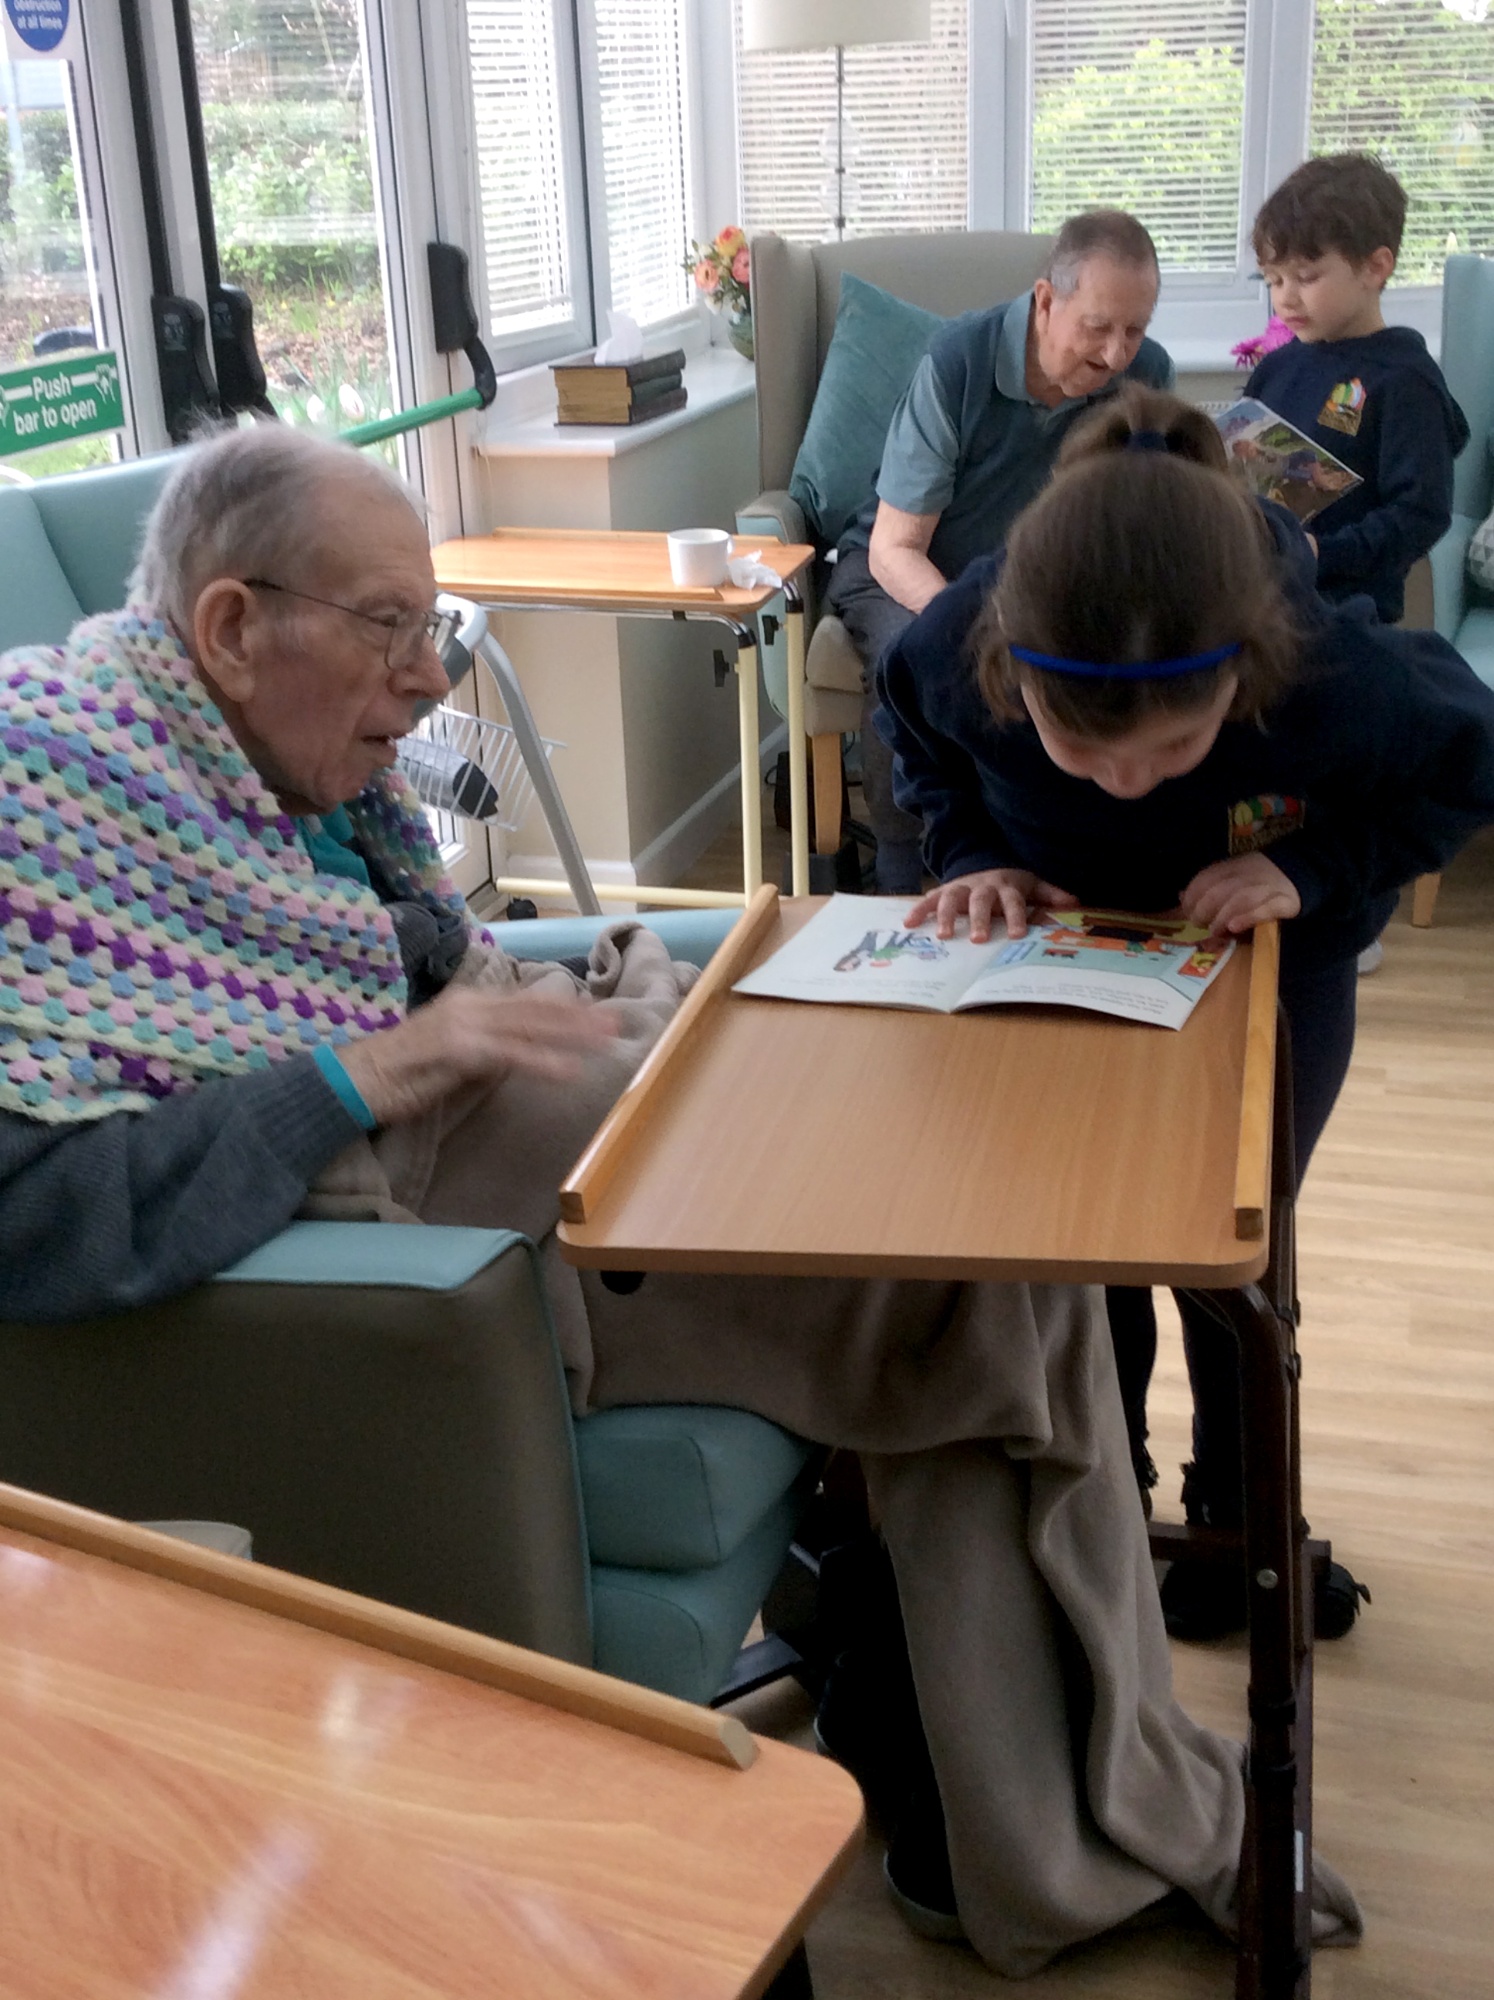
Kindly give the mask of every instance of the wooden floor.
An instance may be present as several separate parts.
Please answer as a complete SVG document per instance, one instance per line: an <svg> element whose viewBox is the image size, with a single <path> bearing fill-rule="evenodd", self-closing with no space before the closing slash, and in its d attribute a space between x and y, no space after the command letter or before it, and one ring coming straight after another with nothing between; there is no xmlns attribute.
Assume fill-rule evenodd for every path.
<svg viewBox="0 0 1494 2000"><path fill-rule="evenodd" d="M1465 853L1446 879L1434 929L1413 931L1402 914L1387 932L1384 969L1360 983L1360 1026L1352 1075L1313 1164L1299 1210L1306 1512L1375 1596L1352 1635L1317 1652L1317 1844L1357 1889L1368 1932L1361 1948L1317 1955L1313 1987L1320 2000L1487 2000L1494 1991L1494 996L1494 833ZM885 1899L879 1847L870 1842L858 1869L810 1934L817 2000L929 2000L990 1993L1001 1984L966 1948L925 1944L910 1935ZM1206 2000L1233 1992L1233 1959L1202 1925L1096 1943L1023 1985L1033 1996L1127 1996L1129 2000ZM1237 1734L1243 1731L1243 1645L1174 1648L1179 1694L1200 1720ZM1152 1401L1153 1452L1164 1473L1158 1513L1178 1515L1176 1467L1187 1455L1188 1400L1175 1321L1166 1330ZM755 1698L753 1726L808 1742L808 1713L791 1686ZM730 879L732 842L725 838L691 878L713 886Z"/></svg>

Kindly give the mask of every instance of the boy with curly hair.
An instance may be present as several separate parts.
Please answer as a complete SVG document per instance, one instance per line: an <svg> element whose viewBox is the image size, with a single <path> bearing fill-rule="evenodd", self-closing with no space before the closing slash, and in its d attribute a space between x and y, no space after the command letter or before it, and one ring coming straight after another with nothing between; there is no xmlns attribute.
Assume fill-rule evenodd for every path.
<svg viewBox="0 0 1494 2000"><path fill-rule="evenodd" d="M1308 159L1270 195L1254 221L1253 244L1275 313L1295 337L1260 360L1246 390L1348 465L1363 482L1320 513L1314 523L1318 589L1332 601L1367 594L1385 623L1402 617L1406 574L1450 526L1453 460L1468 441L1468 426L1419 332L1384 324L1381 294L1396 265L1407 209L1406 191L1379 160L1353 152Z"/></svg>

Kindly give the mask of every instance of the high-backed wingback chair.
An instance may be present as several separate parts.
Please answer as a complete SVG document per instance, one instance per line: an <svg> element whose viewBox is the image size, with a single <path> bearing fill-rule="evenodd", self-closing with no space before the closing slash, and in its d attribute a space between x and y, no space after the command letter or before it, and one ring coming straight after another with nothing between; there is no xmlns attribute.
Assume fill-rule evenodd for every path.
<svg viewBox="0 0 1494 2000"><path fill-rule="evenodd" d="M1442 303L1441 370L1469 423L1470 440L1454 467L1453 520L1448 532L1407 578L1405 625L1432 628L1455 645L1482 680L1494 687L1494 596L1480 592L1467 573L1467 552L1473 533L1494 508L1494 258L1461 254L1446 259ZM1441 877L1429 874L1414 885L1411 922L1421 927L1432 923Z"/></svg>
<svg viewBox="0 0 1494 2000"><path fill-rule="evenodd" d="M0 1478L131 1519L220 1518L249 1528L258 1559L699 1701L715 1695L784 1557L817 1460L807 1445L748 1412L688 1407L617 1409L573 1422L532 1245L508 1230L299 1222L212 1282L167 1303L81 1324L0 1324ZM0 648L59 640L81 614L119 606L141 526L171 461L163 457L26 487L0 486ZM585 949L599 922L583 919L507 925L502 941L519 956L565 956ZM704 963L734 921L730 910L650 917L676 957Z"/></svg>
<svg viewBox="0 0 1494 2000"><path fill-rule="evenodd" d="M765 233L752 241L752 288L761 492L736 515L743 534L776 534L798 544L812 539L802 510L787 489L834 330L842 273L847 272L945 318L999 303L1021 294L1040 275L1054 238L1013 232L977 231L860 238L805 247ZM840 748L842 735L860 729L862 663L840 619L827 613L815 622L806 658L805 728L811 739L816 853L833 854L839 846L841 814ZM769 671L767 689L780 713L786 713L786 696Z"/></svg>
<svg viewBox="0 0 1494 2000"><path fill-rule="evenodd" d="M1480 591L1469 577L1466 566L1468 547L1475 529L1494 511L1494 258L1463 254L1448 257L1444 272L1441 366L1449 388L1469 421L1470 441L1454 467L1453 525L1431 554L1435 629L1456 646L1482 680L1494 687L1494 597Z"/></svg>

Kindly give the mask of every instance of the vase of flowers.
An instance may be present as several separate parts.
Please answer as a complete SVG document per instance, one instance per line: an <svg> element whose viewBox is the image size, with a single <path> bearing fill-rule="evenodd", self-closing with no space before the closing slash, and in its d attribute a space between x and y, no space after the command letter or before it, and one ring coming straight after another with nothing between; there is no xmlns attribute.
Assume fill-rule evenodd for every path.
<svg viewBox="0 0 1494 2000"><path fill-rule="evenodd" d="M728 338L737 352L750 361L754 358L754 348L750 288L750 254L746 234L734 224L722 230L707 246L693 240L682 267L691 275L696 287L713 311L726 314Z"/></svg>

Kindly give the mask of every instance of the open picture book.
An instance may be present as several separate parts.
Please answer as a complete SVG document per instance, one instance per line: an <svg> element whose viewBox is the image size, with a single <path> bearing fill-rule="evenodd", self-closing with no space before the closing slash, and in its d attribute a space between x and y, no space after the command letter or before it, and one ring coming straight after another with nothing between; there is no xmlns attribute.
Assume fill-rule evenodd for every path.
<svg viewBox="0 0 1494 2000"><path fill-rule="evenodd" d="M1256 495L1285 506L1301 523L1307 523L1323 509L1362 483L1360 476L1262 402L1246 397L1227 406L1214 417L1232 462L1240 468Z"/></svg>
<svg viewBox="0 0 1494 2000"><path fill-rule="evenodd" d="M1077 909L1042 913L1017 940L998 927L988 943L973 944L963 918L954 939L939 940L931 923L910 931L904 922L913 900L838 894L773 956L734 985L738 993L801 1001L882 1006L951 1013L1014 1002L1065 1005L1174 1029L1180 1029L1235 947L1182 920Z"/></svg>

